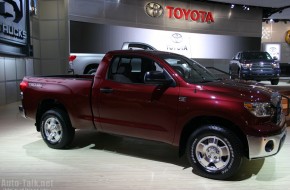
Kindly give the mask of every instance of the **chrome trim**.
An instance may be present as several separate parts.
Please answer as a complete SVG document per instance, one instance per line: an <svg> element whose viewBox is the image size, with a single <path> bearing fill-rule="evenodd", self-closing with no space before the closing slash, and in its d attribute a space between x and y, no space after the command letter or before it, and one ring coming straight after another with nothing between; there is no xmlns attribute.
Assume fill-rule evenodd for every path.
<svg viewBox="0 0 290 190"><path fill-rule="evenodd" d="M280 102L281 102L281 98L282 98L280 94L281 93L275 92L273 92L271 96L271 103L276 107L278 107Z"/></svg>
<svg viewBox="0 0 290 190"><path fill-rule="evenodd" d="M274 155L277 154L283 145L287 132L286 125L285 123L285 128L282 132L282 133L277 135L265 137L263 137L247 136L248 143L249 149L249 159L261 158ZM268 152L265 150L266 144L270 141L274 142L273 143L273 150L269 152Z"/></svg>
<svg viewBox="0 0 290 190"><path fill-rule="evenodd" d="M19 114L23 117L26 118L25 113L25 111L22 105L20 105L18 106L19 110Z"/></svg>
<svg viewBox="0 0 290 190"><path fill-rule="evenodd" d="M23 99L23 92L20 92L20 97L22 101Z"/></svg>

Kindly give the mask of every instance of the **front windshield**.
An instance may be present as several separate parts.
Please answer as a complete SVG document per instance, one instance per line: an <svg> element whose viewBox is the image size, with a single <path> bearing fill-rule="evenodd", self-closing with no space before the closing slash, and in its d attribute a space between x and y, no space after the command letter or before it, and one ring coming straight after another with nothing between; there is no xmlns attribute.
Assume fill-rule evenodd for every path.
<svg viewBox="0 0 290 190"><path fill-rule="evenodd" d="M265 52L244 52L242 55L242 59L249 60L255 60L259 59L268 60L272 60L272 58L269 53Z"/></svg>
<svg viewBox="0 0 290 190"><path fill-rule="evenodd" d="M198 63L192 60L180 55L172 54L165 54L167 55L163 55L163 59L188 83L198 83L211 82L217 80L218 80L218 78L204 67L202 66Z"/></svg>

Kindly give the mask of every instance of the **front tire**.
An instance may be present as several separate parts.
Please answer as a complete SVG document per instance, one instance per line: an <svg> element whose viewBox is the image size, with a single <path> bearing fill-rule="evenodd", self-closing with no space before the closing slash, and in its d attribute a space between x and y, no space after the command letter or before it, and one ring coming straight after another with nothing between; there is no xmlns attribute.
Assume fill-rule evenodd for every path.
<svg viewBox="0 0 290 190"><path fill-rule="evenodd" d="M208 178L221 180L226 179L232 176L236 173L240 166L242 162L242 145L240 141L236 135L227 129L220 126L214 125L206 125L199 128L191 134L188 140L187 147L187 156L189 161L193 168L193 172L198 175Z"/></svg>
<svg viewBox="0 0 290 190"><path fill-rule="evenodd" d="M272 79L271 81L271 85L278 85L279 81L279 79Z"/></svg>
<svg viewBox="0 0 290 190"><path fill-rule="evenodd" d="M67 113L59 109L51 109L53 110L49 110L42 115L40 129L42 137L46 144L51 148L58 149L62 149L69 145L72 141L74 137L75 133L75 131L72 127L68 116Z"/></svg>

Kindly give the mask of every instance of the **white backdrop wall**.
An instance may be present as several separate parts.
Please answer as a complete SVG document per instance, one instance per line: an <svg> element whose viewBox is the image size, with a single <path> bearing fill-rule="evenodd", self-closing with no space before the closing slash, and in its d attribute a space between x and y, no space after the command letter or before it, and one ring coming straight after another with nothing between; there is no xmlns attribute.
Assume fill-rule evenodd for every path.
<svg viewBox="0 0 290 190"><path fill-rule="evenodd" d="M108 0L70 0L68 9L70 24L70 52L76 53L80 52L103 53L108 50L115 49L119 49L124 41L138 41L148 43L160 50L171 51L176 51L178 45L173 46L169 39L172 34L177 33L181 34L183 38L183 42L179 46L187 46L186 51L177 51L177 53L184 54L202 62L206 66L213 66L228 72L228 63L237 51L246 50L261 50L262 18L262 10L259 8L253 8L249 11L243 10L241 6L237 6L232 10L229 5L200 2L192 0L157 0L153 1L141 0L120 0L116 1ZM165 6L169 6L189 10L201 10L212 13L214 19L213 23L195 22L181 18L183 19L168 18L168 11ZM152 18L145 13L145 5L150 2L159 3L164 8L164 14L157 18Z"/></svg>

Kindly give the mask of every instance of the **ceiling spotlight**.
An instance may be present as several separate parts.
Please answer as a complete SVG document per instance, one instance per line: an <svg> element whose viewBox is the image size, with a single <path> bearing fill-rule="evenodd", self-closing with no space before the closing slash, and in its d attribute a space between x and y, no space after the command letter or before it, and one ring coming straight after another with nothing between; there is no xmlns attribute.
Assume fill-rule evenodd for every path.
<svg viewBox="0 0 290 190"><path fill-rule="evenodd" d="M234 4L231 4L231 9L232 9L236 6Z"/></svg>
<svg viewBox="0 0 290 190"><path fill-rule="evenodd" d="M250 7L245 5L243 5L243 10L245 10L249 11L250 9Z"/></svg>

